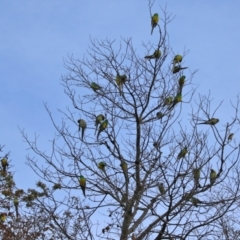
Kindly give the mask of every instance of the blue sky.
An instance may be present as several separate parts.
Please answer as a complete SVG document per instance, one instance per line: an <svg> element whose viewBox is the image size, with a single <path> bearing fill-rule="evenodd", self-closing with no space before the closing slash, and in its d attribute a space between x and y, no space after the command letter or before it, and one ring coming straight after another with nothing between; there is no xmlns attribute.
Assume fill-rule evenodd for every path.
<svg viewBox="0 0 240 240"><path fill-rule="evenodd" d="M18 186L23 188L32 187L38 179L25 164L26 160L25 155L32 152L27 151L28 145L24 143L18 128L24 129L31 139L35 133L40 136L40 145L44 151L49 148L49 141L54 135L54 130L42 102L47 102L50 109L56 119L60 117L56 109L62 109L71 105L60 84L61 75L66 73L63 64L63 59L72 54L77 59L87 55L87 50L90 43L90 37L102 40L106 38L119 41L121 37L126 38L131 37L139 55L145 55L141 42L156 42L158 35L154 32L151 37L150 19L147 1L132 0L110 1L103 0L93 1L68 1L58 0L44 1L0 1L0 70L1 92L0 109L1 113L0 124L0 143L5 145L5 152L11 151L10 157ZM226 124L226 115L233 115L233 111L230 107L230 99L235 103L240 87L239 59L240 53L239 43L240 39L240 17L239 13L240 1L190 1L184 0L180 1L172 0L173 1L156 1L151 12L159 12L161 18L160 2L162 8L167 7L167 11L176 17L168 26L168 31L170 38L170 45L176 53L183 53L184 49L190 51L185 60L185 65L189 67L192 71L199 70L192 81L198 86L197 93L208 93L210 89L213 100L213 108L223 99L224 103L218 114L222 125Z"/></svg>

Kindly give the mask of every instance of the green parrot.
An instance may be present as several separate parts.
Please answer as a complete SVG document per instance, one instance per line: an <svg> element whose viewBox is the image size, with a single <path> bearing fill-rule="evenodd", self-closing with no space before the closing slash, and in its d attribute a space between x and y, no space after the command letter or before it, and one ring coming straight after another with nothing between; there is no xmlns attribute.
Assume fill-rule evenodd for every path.
<svg viewBox="0 0 240 240"><path fill-rule="evenodd" d="M128 166L126 162L124 160L120 165L122 169L125 176L126 181L128 182Z"/></svg>
<svg viewBox="0 0 240 240"><path fill-rule="evenodd" d="M6 168L9 166L8 161L8 159L6 155L1 161L1 163L3 170L4 174L6 172Z"/></svg>
<svg viewBox="0 0 240 240"><path fill-rule="evenodd" d="M164 106L171 105L173 101L173 97L169 97L165 99L163 107Z"/></svg>
<svg viewBox="0 0 240 240"><path fill-rule="evenodd" d="M102 87L100 87L97 83L93 82L92 82L90 86L94 91L100 90Z"/></svg>
<svg viewBox="0 0 240 240"><path fill-rule="evenodd" d="M96 136L97 129L99 125L100 125L103 120L105 120L105 116L102 114L98 114L100 115L96 116L95 123L95 128L96 126L95 130L95 134Z"/></svg>
<svg viewBox="0 0 240 240"><path fill-rule="evenodd" d="M184 147L180 152L177 157L177 159L180 159L185 157L188 152L188 151L187 147Z"/></svg>
<svg viewBox="0 0 240 240"><path fill-rule="evenodd" d="M125 75L119 75L119 73L117 73L116 80L117 85L119 89L120 95L121 97L123 94L123 83L124 85L127 80L127 76Z"/></svg>
<svg viewBox="0 0 240 240"><path fill-rule="evenodd" d="M18 219L19 214L18 210L19 202L17 197L14 197L14 202L13 200L16 212L16 216Z"/></svg>
<svg viewBox="0 0 240 240"><path fill-rule="evenodd" d="M99 162L98 164L98 168L103 171L105 172L106 163L104 162Z"/></svg>
<svg viewBox="0 0 240 240"><path fill-rule="evenodd" d="M202 201L197 198L193 197L192 196L191 200L190 200L195 207L198 207L198 204L203 203Z"/></svg>
<svg viewBox="0 0 240 240"><path fill-rule="evenodd" d="M210 184L213 185L214 184L216 180L217 174L215 170L211 169L210 176Z"/></svg>
<svg viewBox="0 0 240 240"><path fill-rule="evenodd" d="M160 119L165 115L161 112L157 112L156 116L159 120Z"/></svg>
<svg viewBox="0 0 240 240"><path fill-rule="evenodd" d="M171 110L177 103L182 102L182 94L179 92L175 97L172 104L168 109Z"/></svg>
<svg viewBox="0 0 240 240"><path fill-rule="evenodd" d="M159 21L159 17L158 13L155 13L151 18L151 27L152 25L151 36L153 32L153 30L157 25Z"/></svg>
<svg viewBox="0 0 240 240"><path fill-rule="evenodd" d="M234 133L230 133L232 134L229 134L228 139L228 141L231 141L233 139Z"/></svg>
<svg viewBox="0 0 240 240"><path fill-rule="evenodd" d="M0 222L3 223L5 222L7 214L5 213L1 213L0 216Z"/></svg>
<svg viewBox="0 0 240 240"><path fill-rule="evenodd" d="M181 76L178 81L179 87L179 91L182 92L183 85L185 84L185 79L186 77L185 76Z"/></svg>
<svg viewBox="0 0 240 240"><path fill-rule="evenodd" d="M100 133L107 128L108 124L108 120L107 119L103 121L100 126L99 129L97 136L97 140L98 138Z"/></svg>
<svg viewBox="0 0 240 240"><path fill-rule="evenodd" d="M166 193L163 183L160 183L158 187L161 194L164 195Z"/></svg>
<svg viewBox="0 0 240 240"><path fill-rule="evenodd" d="M87 126L86 121L82 119L80 119L77 121L79 125L79 132L81 128L82 130L82 134L81 138L83 139L85 130Z"/></svg>
<svg viewBox="0 0 240 240"><path fill-rule="evenodd" d="M189 193L185 193L185 196L184 194L183 199L188 201L189 200L190 202L191 194Z"/></svg>
<svg viewBox="0 0 240 240"><path fill-rule="evenodd" d="M220 120L216 118L212 118L210 119L205 121L201 123L197 123L197 125L202 124L214 125L218 123L219 121Z"/></svg>
<svg viewBox="0 0 240 240"><path fill-rule="evenodd" d="M86 178L83 178L85 177L81 175L79 178L79 180L80 186L83 192L83 194L86 198L85 192L86 186Z"/></svg>
<svg viewBox="0 0 240 240"><path fill-rule="evenodd" d="M200 169L199 168L195 168L194 167L193 172L194 181L196 185L197 186L201 187L199 183L200 177Z"/></svg>
<svg viewBox="0 0 240 240"><path fill-rule="evenodd" d="M180 55L175 55L175 56L172 63L175 65L177 63L183 62L182 61L183 57Z"/></svg>
<svg viewBox="0 0 240 240"><path fill-rule="evenodd" d="M153 59L159 59L160 58L162 53L161 52L158 48L157 51L156 49L152 55L150 55L143 57L146 59L150 59L148 60Z"/></svg>
<svg viewBox="0 0 240 240"><path fill-rule="evenodd" d="M173 65L172 72L173 74L177 73L182 70L189 68L188 67L174 66Z"/></svg>

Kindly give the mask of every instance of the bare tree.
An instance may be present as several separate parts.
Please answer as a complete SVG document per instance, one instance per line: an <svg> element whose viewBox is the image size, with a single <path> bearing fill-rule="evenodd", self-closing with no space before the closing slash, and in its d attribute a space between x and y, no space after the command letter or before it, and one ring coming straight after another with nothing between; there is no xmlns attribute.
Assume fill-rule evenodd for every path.
<svg viewBox="0 0 240 240"><path fill-rule="evenodd" d="M69 56L65 64L68 74L62 77L62 85L73 106L59 111L63 117L61 123L57 123L47 105L45 105L56 132L55 136L51 142L51 152L43 151L38 147L37 135L32 141L23 130L23 137L34 152L44 162L38 162L36 157L27 156L28 163L36 173L48 186L42 186L43 194L32 201L52 222L59 235L54 239L115 239L126 240L130 238L134 240L151 239L157 240L164 239L209 239L219 228L222 219L236 212L240 185L239 144L230 133L237 131L236 127L239 123L238 114L239 98L233 108L233 116L228 123L218 122L218 113L221 103L215 109L211 109L212 101L210 95L201 95L196 99L194 94L196 90L192 82L195 72L185 68L184 61L187 57L187 50L180 54L173 51L168 44L167 26L173 18L164 9L161 15L161 24L153 30L159 32L159 39L157 43L142 44L147 57L138 54L134 47L131 39L122 39L119 48L114 40L91 40L91 46L86 57L81 60ZM86 197L81 193L79 176L86 179Z"/></svg>

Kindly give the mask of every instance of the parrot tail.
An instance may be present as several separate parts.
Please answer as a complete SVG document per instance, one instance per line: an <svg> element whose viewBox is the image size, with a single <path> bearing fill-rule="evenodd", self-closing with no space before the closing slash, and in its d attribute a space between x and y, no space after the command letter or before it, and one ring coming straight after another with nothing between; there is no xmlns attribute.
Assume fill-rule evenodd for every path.
<svg viewBox="0 0 240 240"><path fill-rule="evenodd" d="M84 130L86 129L82 128L82 141L84 136Z"/></svg>
<svg viewBox="0 0 240 240"><path fill-rule="evenodd" d="M82 190L84 197L86 197L85 192L85 187L81 187L82 189Z"/></svg>
<svg viewBox="0 0 240 240"><path fill-rule="evenodd" d="M120 96L124 95L122 93L122 86L123 85L119 86L119 92Z"/></svg>
<svg viewBox="0 0 240 240"><path fill-rule="evenodd" d="M19 207L15 206L16 212L16 218L20 217L19 216L18 208Z"/></svg>
<svg viewBox="0 0 240 240"><path fill-rule="evenodd" d="M179 93L182 94L182 92L183 86L180 86L179 89Z"/></svg>
<svg viewBox="0 0 240 240"><path fill-rule="evenodd" d="M99 130L97 136L97 140L98 140L100 133L101 132L99 128Z"/></svg>

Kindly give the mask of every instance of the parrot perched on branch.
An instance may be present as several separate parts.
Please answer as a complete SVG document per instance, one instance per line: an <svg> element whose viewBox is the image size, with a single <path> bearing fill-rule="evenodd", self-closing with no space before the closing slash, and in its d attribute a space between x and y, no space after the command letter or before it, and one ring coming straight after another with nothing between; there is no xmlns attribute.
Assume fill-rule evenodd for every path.
<svg viewBox="0 0 240 240"><path fill-rule="evenodd" d="M120 165L122 169L125 176L126 181L128 182L128 166L126 162L124 160Z"/></svg>
<svg viewBox="0 0 240 240"><path fill-rule="evenodd" d="M120 95L121 97L123 94L123 83L124 85L127 80L127 76L125 74L123 75L119 75L119 73L117 73L116 80L117 85L119 89Z"/></svg>
<svg viewBox="0 0 240 240"><path fill-rule="evenodd" d="M198 204L203 203L202 201L195 197L192 197L191 200L192 204L196 207L198 207Z"/></svg>
<svg viewBox="0 0 240 240"><path fill-rule="evenodd" d="M105 120L105 116L102 114L98 114L100 115L96 116L95 123L95 128L96 126L95 130L95 134L96 136L97 129L99 125L100 125L103 120Z"/></svg>
<svg viewBox="0 0 240 240"><path fill-rule="evenodd" d="M205 121L201 123L197 123L197 125L202 124L214 125L218 123L219 121L220 120L216 118L212 118L210 119Z"/></svg>
<svg viewBox="0 0 240 240"><path fill-rule="evenodd" d="M161 194L164 195L166 193L163 183L160 183L158 187Z"/></svg>
<svg viewBox="0 0 240 240"><path fill-rule="evenodd" d="M16 213L16 217L18 218L19 214L18 210L19 202L17 197L14 197L14 202L13 200L14 204L14 205Z"/></svg>
<svg viewBox="0 0 240 240"><path fill-rule="evenodd" d="M82 128L82 133L81 137L83 140L85 130L87 126L86 121L82 119L80 119L77 121L79 125L79 132Z"/></svg>
<svg viewBox="0 0 240 240"><path fill-rule="evenodd" d="M188 67L174 66L173 65L172 72L173 74L177 73L182 70L189 68Z"/></svg>
<svg viewBox="0 0 240 240"><path fill-rule="evenodd" d="M97 83L93 82L92 82L90 86L94 91L100 90L102 87L100 87Z"/></svg>
<svg viewBox="0 0 240 240"><path fill-rule="evenodd" d="M173 101L173 97L167 97L164 101L164 105L163 106L171 105Z"/></svg>
<svg viewBox="0 0 240 240"><path fill-rule="evenodd" d="M231 141L233 139L234 133L230 133L232 134L229 134L228 139L228 141Z"/></svg>
<svg viewBox="0 0 240 240"><path fill-rule="evenodd" d="M216 180L217 174L215 170L211 169L210 176L210 185L213 185L214 184Z"/></svg>
<svg viewBox="0 0 240 240"><path fill-rule="evenodd" d="M153 30L157 25L159 21L159 17L158 13L155 13L151 18L151 25L152 27L151 32L151 36L153 32Z"/></svg>
<svg viewBox="0 0 240 240"><path fill-rule="evenodd" d="M177 159L180 159L185 157L188 152L187 147L184 147L180 152L177 157Z"/></svg>
<svg viewBox="0 0 240 240"><path fill-rule="evenodd" d="M199 183L200 177L200 169L199 168L195 168L194 167L193 172L194 181L196 185L197 186L201 187Z"/></svg>
<svg viewBox="0 0 240 240"><path fill-rule="evenodd" d="M153 59L159 59L161 56L161 52L158 48L157 51L156 49L152 55L150 55L143 57L146 59L150 59L148 60Z"/></svg>
<svg viewBox="0 0 240 240"><path fill-rule="evenodd" d="M82 191L84 196L86 197L85 193L86 185L86 178L83 178L85 177L81 175L79 178L80 188L81 186Z"/></svg>
<svg viewBox="0 0 240 240"><path fill-rule="evenodd" d="M3 223L5 222L7 214L5 213L1 213L0 216L0 222Z"/></svg>
<svg viewBox="0 0 240 240"><path fill-rule="evenodd" d="M105 172L106 163L104 162L99 162L98 164L98 168L104 172Z"/></svg>
<svg viewBox="0 0 240 240"><path fill-rule="evenodd" d="M108 120L107 119L105 120L100 124L99 129L97 136L97 140L98 138L100 133L107 128L108 124Z"/></svg>
<svg viewBox="0 0 240 240"><path fill-rule="evenodd" d="M6 155L1 161L2 169L3 167L3 172L6 172L7 167L9 166L8 161L8 159Z"/></svg>
<svg viewBox="0 0 240 240"><path fill-rule="evenodd" d="M156 116L159 120L160 119L165 115L161 112L157 112Z"/></svg>
<svg viewBox="0 0 240 240"><path fill-rule="evenodd" d="M182 94L180 93L178 93L175 97L172 104L168 109L171 110L177 103L182 102Z"/></svg>
<svg viewBox="0 0 240 240"><path fill-rule="evenodd" d="M178 63L182 62L183 57L180 55L175 55L175 56L172 63L173 63L174 67L176 63Z"/></svg>
<svg viewBox="0 0 240 240"><path fill-rule="evenodd" d="M181 94L182 90L182 89L185 83L185 79L186 77L185 76L181 76L178 81L179 87L179 91Z"/></svg>

